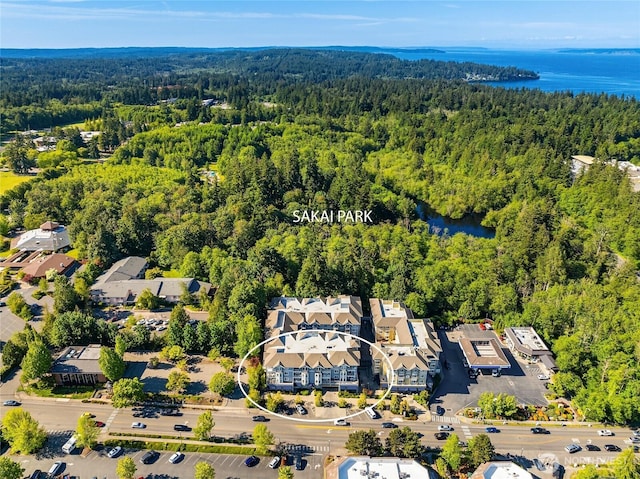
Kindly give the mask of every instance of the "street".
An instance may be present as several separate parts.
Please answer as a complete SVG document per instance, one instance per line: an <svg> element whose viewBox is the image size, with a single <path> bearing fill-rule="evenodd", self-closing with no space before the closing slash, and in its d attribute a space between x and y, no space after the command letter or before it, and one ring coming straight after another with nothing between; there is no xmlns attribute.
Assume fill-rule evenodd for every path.
<svg viewBox="0 0 640 479"><path fill-rule="evenodd" d="M106 405L86 403L82 404L76 401L26 398L22 404L51 435L49 451L40 455L41 460L19 458L25 467L47 469L54 460L67 459L70 473L90 478L83 471L88 463L93 476L99 470L101 475L112 474L117 461L104 457L98 452L92 452L86 459L77 455L65 456L59 448L75 429L78 417L84 412L95 414L97 420L107 423L101 434L102 440L108 432L124 433L178 435L172 428L176 424L195 425L202 410L182 409L182 416L161 416L158 408L148 407L135 411L129 408L118 410ZM629 446L623 441L630 436L630 431L614 427L614 437L598 437L596 430L585 425L573 425L565 427L546 427L552 432L547 435L532 435L530 426L514 425L498 425L499 433L489 434L497 452L522 458L524 463L533 467L531 462L535 457L546 463L557 462L569 466L575 463L604 463L614 459L617 453L604 451L596 452L582 451L572 456L564 451L566 444L575 443L585 446L589 441L603 449L604 444L614 444L624 448ZM306 445L305 458L308 462L304 472L296 471L296 478L321 478L322 459L330 450L334 454L345 454L344 445L349 433L359 429L374 429L383 441L392 429L382 429L381 423L389 418L373 420L363 415L351 420L349 427L295 422L286 419L273 417L266 425L276 438L276 442L287 443L290 450L300 450ZM140 473L148 475L162 471L163 477L173 477L172 470L179 471L179 477L190 478L193 471L192 464L203 459L212 463L221 477L244 478L254 477L257 469L266 477L277 477L276 471L269 470L264 459L254 468L247 468L241 463L246 457L209 454L188 454L180 464L172 465L166 462L171 452L162 452L156 464L142 465L137 460L143 451L127 451L136 461ZM221 408L213 412L215 424L213 435L229 438L251 434L255 425L251 418L255 411L239 408ZM434 435L440 422L404 421L396 418L392 420L401 427L406 425L415 431L423 434L422 442L425 446L440 447L445 443L435 439ZM485 426L452 422L453 432L464 442L485 431ZM145 430L131 429L131 423L137 421L146 424ZM192 434L182 432L182 439L191 439Z"/></svg>

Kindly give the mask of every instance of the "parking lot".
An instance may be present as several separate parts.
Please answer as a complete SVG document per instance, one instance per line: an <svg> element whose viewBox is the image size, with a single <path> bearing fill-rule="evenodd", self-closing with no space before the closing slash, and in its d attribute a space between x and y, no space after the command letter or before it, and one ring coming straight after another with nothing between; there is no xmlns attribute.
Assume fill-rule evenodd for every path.
<svg viewBox="0 0 640 479"><path fill-rule="evenodd" d="M548 405L544 395L547 391L545 383L536 377L543 372L537 365L519 362L506 347L502 349L510 363L510 368L502 370L500 377L493 377L490 373L478 375L475 379L469 377L467 369L463 363L463 356L457 341L462 335L462 331L440 331L438 332L447 366L444 370L444 378L432 395L431 402L431 410L435 412L437 405L445 409L444 415L448 417L454 416L456 412L467 407L475 407L480 396L483 392L504 393L515 396L519 404Z"/></svg>
<svg viewBox="0 0 640 479"><path fill-rule="evenodd" d="M140 459L146 451L125 449L123 453L114 458L108 458L106 448L98 451L93 451L86 457L82 457L78 451L69 455L56 455L52 457L45 455L39 459L32 456L22 457L11 457L23 465L27 477L36 469L46 472L54 462L63 460L65 464L63 473L84 479L96 477L100 479L117 479L116 466L119 458L128 456L133 459L137 467L136 476L148 479L193 479L195 464L202 461L207 462L216 470L216 479L234 479L277 478L279 471L267 467L271 457L260 457L259 463L252 467L245 466L244 461L249 456L218 454L192 453L185 453L185 457L178 463L172 464L168 461L173 451L162 451L157 459L152 464L141 464ZM314 479L320 478L322 474L322 455L304 454L305 466L304 471L295 471L295 478Z"/></svg>

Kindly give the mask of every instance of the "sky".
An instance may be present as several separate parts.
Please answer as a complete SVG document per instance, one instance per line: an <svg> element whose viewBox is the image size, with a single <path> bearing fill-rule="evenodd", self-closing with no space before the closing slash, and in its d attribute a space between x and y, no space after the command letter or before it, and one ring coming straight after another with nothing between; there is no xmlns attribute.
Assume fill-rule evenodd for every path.
<svg viewBox="0 0 640 479"><path fill-rule="evenodd" d="M387 47L446 46L468 46L492 48L640 48L640 1L589 1L523 0L484 1L480 0L444 1L422 0L409 1L393 0L252 1L182 0L163 1L149 0L108 1L79 0L0 0L0 47L5 48L58 48L152 46L214 47L365 45Z"/></svg>

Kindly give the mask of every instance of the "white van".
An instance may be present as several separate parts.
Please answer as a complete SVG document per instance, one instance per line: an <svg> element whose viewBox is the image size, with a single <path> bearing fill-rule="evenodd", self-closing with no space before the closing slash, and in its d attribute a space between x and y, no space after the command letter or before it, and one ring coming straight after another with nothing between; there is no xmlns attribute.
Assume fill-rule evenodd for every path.
<svg viewBox="0 0 640 479"><path fill-rule="evenodd" d="M365 410L366 414L372 419L378 419L379 417L378 413L371 407L366 407Z"/></svg>
<svg viewBox="0 0 640 479"><path fill-rule="evenodd" d="M77 438L73 435L62 447L62 451L67 454L69 454L75 449L76 445Z"/></svg>

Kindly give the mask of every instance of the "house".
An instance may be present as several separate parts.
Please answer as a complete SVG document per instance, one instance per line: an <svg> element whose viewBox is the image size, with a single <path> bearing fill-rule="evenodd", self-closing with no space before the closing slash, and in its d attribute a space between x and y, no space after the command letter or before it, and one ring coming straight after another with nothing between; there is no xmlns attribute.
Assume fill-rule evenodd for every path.
<svg viewBox="0 0 640 479"><path fill-rule="evenodd" d="M64 274L73 270L77 267L78 263L72 257L59 253L54 253L50 255L45 255L38 257L22 268L23 276L24 281L29 282L46 277L46 273L51 270L55 271L59 274Z"/></svg>
<svg viewBox="0 0 640 479"><path fill-rule="evenodd" d="M633 192L640 192L640 167L628 161L624 160L619 161L615 159L605 160L605 164L616 167L625 173L629 179ZM598 160L590 155L573 155L571 158L571 172L574 177L587 170Z"/></svg>
<svg viewBox="0 0 640 479"><path fill-rule="evenodd" d="M393 392L416 392L433 387L433 378L441 372L440 356L443 351L432 323L428 320L414 318L412 311L401 302L376 299L371 299L370 303L375 339L375 347L371 348L373 374L379 376L381 387L386 388L390 387Z"/></svg>
<svg viewBox="0 0 640 479"><path fill-rule="evenodd" d="M412 459L405 459L390 457L381 457L349 456L341 458L338 456L336 460L328 464L325 474L325 479L436 479L440 476L433 470L424 466Z"/></svg>
<svg viewBox="0 0 640 479"><path fill-rule="evenodd" d="M363 314L361 301L359 297L351 296L340 296L336 298L304 298L280 297L272 299L266 323L267 330L277 330L281 332L286 332L300 329L333 330L351 334L358 336L360 332L360 328Z"/></svg>
<svg viewBox="0 0 640 479"><path fill-rule="evenodd" d="M152 294L170 303L177 303L182 295L186 292L196 295L203 291L208 295L211 289L211 284L199 281L193 278L157 278L152 280L136 279L118 280L98 282L90 288L90 296L93 302L117 306L128 305L134 305L138 296L146 289L150 290Z"/></svg>
<svg viewBox="0 0 640 479"><path fill-rule="evenodd" d="M533 362L540 362L551 372L556 372L558 368L554 360L551 352L533 327L508 327L504 330L507 345L511 351L520 356Z"/></svg>
<svg viewBox="0 0 640 479"><path fill-rule="evenodd" d="M513 462L507 461L494 461L492 462L484 463L479 466L470 477L470 479L534 479L533 475Z"/></svg>
<svg viewBox="0 0 640 479"><path fill-rule="evenodd" d="M70 240L66 227L51 221L47 221L37 229L27 231L12 241L11 249L17 249L25 251L47 251L56 252L64 249L70 247Z"/></svg>
<svg viewBox="0 0 640 479"><path fill-rule="evenodd" d="M360 345L357 339L332 331L300 330L284 335L280 335L265 345L263 363L266 373L267 389L274 390L294 391L314 388L357 391L359 389L358 370L360 363Z"/></svg>
<svg viewBox="0 0 640 479"><path fill-rule="evenodd" d="M92 385L106 382L107 379L102 372L98 361L99 359L101 346L96 344L85 346L71 346L64 349L54 362L51 369L51 373L56 384L61 385Z"/></svg>

